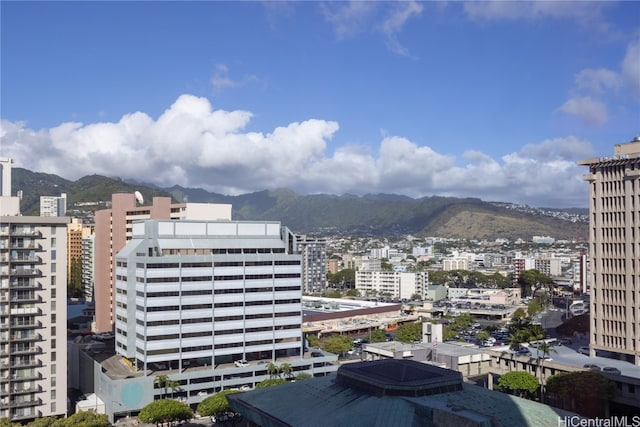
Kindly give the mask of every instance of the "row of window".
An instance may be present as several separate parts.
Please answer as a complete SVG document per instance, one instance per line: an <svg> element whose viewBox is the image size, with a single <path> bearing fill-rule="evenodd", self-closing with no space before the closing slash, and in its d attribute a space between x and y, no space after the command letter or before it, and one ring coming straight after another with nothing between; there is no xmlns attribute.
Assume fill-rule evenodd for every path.
<svg viewBox="0 0 640 427"><path fill-rule="evenodd" d="M276 304L300 304L302 299L285 299L283 300L273 300L251 301L244 301L213 304L213 308L226 308L233 307L254 306L258 306ZM144 307L139 305L135 306L137 310L143 312L177 311L182 310L191 310L212 309L212 304L189 304L191 305L174 306L176 305L155 307Z"/></svg>
<svg viewBox="0 0 640 427"><path fill-rule="evenodd" d="M179 348L166 348L155 350L148 350L145 355L150 356L168 354L186 353L190 352L209 351L213 351L213 346L209 345L199 346ZM265 345L270 345L288 342L297 342L301 341L301 337L294 338L272 339L267 340L249 341L244 342L245 347ZM225 344L216 344L215 348L219 349L224 348L233 348L242 347L243 343L229 343ZM136 348L137 352L141 354L145 354L144 349Z"/></svg>
<svg viewBox="0 0 640 427"><path fill-rule="evenodd" d="M268 280L290 278L299 278L302 276L298 273L278 273L274 274L267 274L227 275L205 276L193 276L171 277L167 277L147 278L146 281L141 277L137 277L136 281L140 283L160 283L199 282L205 282L218 281L231 281L254 280Z"/></svg>
<svg viewBox="0 0 640 427"><path fill-rule="evenodd" d="M217 289L213 290L211 289L187 291L154 292L149 292L137 291L136 294L139 297L146 297L150 298L161 297L194 296L205 296L215 294L215 295L232 294L252 293L261 292L267 292L298 291L302 290L300 286L283 286L274 288L270 287L266 288L246 288L224 289Z"/></svg>
<svg viewBox="0 0 640 427"><path fill-rule="evenodd" d="M301 312L295 312L273 313L267 313L247 315L226 316L210 317L190 319L181 319L179 324L193 324L234 321L243 320L266 319L288 317L297 317L301 316ZM157 321L150 321L146 322L146 327L165 326L172 326L176 325L176 320L161 320ZM145 326L145 321L138 319L135 320L138 325ZM126 323L126 319L118 319Z"/></svg>
<svg viewBox="0 0 640 427"><path fill-rule="evenodd" d="M141 334L136 334L137 338L144 341L174 340L191 338L206 337L210 337L222 335L228 335L261 332L270 332L277 330L299 329L301 325L297 324L292 325L286 325L275 327L271 326L263 327L224 330L220 331L215 331L213 335L211 331L196 332L192 333L171 334L152 336L144 336Z"/></svg>

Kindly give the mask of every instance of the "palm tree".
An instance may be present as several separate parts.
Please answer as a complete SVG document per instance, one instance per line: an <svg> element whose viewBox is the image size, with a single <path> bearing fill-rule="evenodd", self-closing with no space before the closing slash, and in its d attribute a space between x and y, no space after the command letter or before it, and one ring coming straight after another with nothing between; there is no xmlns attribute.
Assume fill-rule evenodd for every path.
<svg viewBox="0 0 640 427"><path fill-rule="evenodd" d="M280 365L279 369L282 374L284 374L285 378L289 378L289 379L293 377L292 372L293 374L293 370L292 366L288 363L284 363Z"/></svg>
<svg viewBox="0 0 640 427"><path fill-rule="evenodd" d="M180 390L181 389L179 381L168 379L166 383L166 387L171 389L172 392L171 397L173 398L176 390Z"/></svg>
<svg viewBox="0 0 640 427"><path fill-rule="evenodd" d="M543 358L538 357L539 368L540 372L540 397L541 403L544 403L544 362L551 352L555 353L557 352L547 341L543 341L538 344L537 350L539 355L541 351L543 355Z"/></svg>
<svg viewBox="0 0 640 427"><path fill-rule="evenodd" d="M279 374L280 369L275 363L271 362L267 365L267 373L271 376L269 377L273 378L280 375Z"/></svg>
<svg viewBox="0 0 640 427"><path fill-rule="evenodd" d="M154 385L155 385L159 388L164 388L164 394L160 397L165 397L163 396L167 394L168 383L170 380L168 376L163 374L160 374L155 377L154 381Z"/></svg>

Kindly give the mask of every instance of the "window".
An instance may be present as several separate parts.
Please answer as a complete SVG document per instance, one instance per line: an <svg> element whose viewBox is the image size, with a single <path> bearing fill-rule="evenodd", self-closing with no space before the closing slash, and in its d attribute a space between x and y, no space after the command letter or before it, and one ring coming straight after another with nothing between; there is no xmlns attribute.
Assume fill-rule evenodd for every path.
<svg viewBox="0 0 640 427"><path fill-rule="evenodd" d="M51 374L54 375L57 373L56 370L56 365L57 364L53 363L51 365Z"/></svg>
<svg viewBox="0 0 640 427"><path fill-rule="evenodd" d="M56 288L52 288L51 291L51 298L54 299L56 298L57 294L57 290ZM52 286L55 286L55 277L57 276L52 276L51 280L52 284Z"/></svg>
<svg viewBox="0 0 640 427"><path fill-rule="evenodd" d="M57 255L57 251L54 249L52 249L51 252L51 260L56 260Z"/></svg>
<svg viewBox="0 0 640 427"><path fill-rule="evenodd" d="M56 273L57 271L56 264L57 263L53 262L50 264L51 272L52 273Z"/></svg>
<svg viewBox="0 0 640 427"><path fill-rule="evenodd" d="M51 386L54 387L57 385L57 381L55 376L54 376L52 377L51 378Z"/></svg>
<svg viewBox="0 0 640 427"><path fill-rule="evenodd" d="M57 354L54 350L52 353L51 351L51 361L54 362L55 362L57 358ZM52 344L53 346L53 343Z"/></svg>

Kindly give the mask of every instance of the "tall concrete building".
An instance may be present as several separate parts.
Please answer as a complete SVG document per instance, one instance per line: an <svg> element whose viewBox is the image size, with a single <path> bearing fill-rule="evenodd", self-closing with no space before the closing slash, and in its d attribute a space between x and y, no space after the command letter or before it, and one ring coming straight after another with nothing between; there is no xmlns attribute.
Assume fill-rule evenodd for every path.
<svg viewBox="0 0 640 427"><path fill-rule="evenodd" d="M304 292L320 292L325 289L327 280L327 242L325 238L320 238L303 235L296 236L298 249L302 255L303 275L302 283Z"/></svg>
<svg viewBox="0 0 640 427"><path fill-rule="evenodd" d="M100 332L112 332L115 318L115 295L114 291L115 275L115 256L131 237L133 222L137 220L152 219L186 219L209 220L231 220L231 205L225 204L212 204L190 203L172 204L170 197L154 197L151 205L144 206L142 198L137 194L120 193L112 195L111 209L96 211L95 222L95 279L94 296L96 304L95 323L95 331Z"/></svg>
<svg viewBox="0 0 640 427"><path fill-rule="evenodd" d="M77 271L73 271L73 276L77 275L77 279L81 279L82 273L83 243L83 239L93 233L93 227L88 225L84 225L80 219L72 218L67 227L67 271L68 277L72 279L72 270L77 269Z"/></svg>
<svg viewBox="0 0 640 427"><path fill-rule="evenodd" d="M2 193L0 197L0 418L6 417L13 421L22 422L45 416L64 416L67 410L66 279L66 228L69 218L61 217L19 216L19 199L11 195L11 159L2 158Z"/></svg>
<svg viewBox="0 0 640 427"><path fill-rule="evenodd" d="M591 272L590 313L591 318L590 351L592 356L599 350L611 352L640 366L640 137L630 142L616 145L612 156L582 160L578 164L590 167L584 178L589 184L590 240L589 248Z"/></svg>
<svg viewBox="0 0 640 427"><path fill-rule="evenodd" d="M90 234L82 239L82 290L83 296L87 302L94 302L95 272L95 234Z"/></svg>
<svg viewBox="0 0 640 427"><path fill-rule="evenodd" d="M67 208L67 196L64 192L59 196L40 196L40 216L51 217L51 216L56 217L65 216Z"/></svg>
<svg viewBox="0 0 640 427"><path fill-rule="evenodd" d="M296 250L295 236L286 228L275 222L225 222L149 220L133 224L133 238L116 256L116 352L130 361L138 370L179 369L198 366L215 366L236 361L276 360L283 357L302 356L302 320L301 257Z"/></svg>

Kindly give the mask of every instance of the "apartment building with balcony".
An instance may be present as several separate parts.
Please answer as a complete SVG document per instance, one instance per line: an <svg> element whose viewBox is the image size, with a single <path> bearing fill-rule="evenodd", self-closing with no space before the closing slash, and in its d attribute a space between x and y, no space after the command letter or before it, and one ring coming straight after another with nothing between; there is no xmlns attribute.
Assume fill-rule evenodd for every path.
<svg viewBox="0 0 640 427"><path fill-rule="evenodd" d="M589 167L589 171L583 178L589 185L590 234L589 239L590 273L590 352L593 357L600 351L610 352L623 359L640 366L640 136L630 142L614 145L614 155L583 160L578 164Z"/></svg>
<svg viewBox="0 0 640 427"><path fill-rule="evenodd" d="M428 272L400 272L381 270L363 270L356 270L355 287L363 296L379 296L392 298L411 299L416 293L423 299L427 294L429 279Z"/></svg>
<svg viewBox="0 0 640 427"><path fill-rule="evenodd" d="M15 422L26 422L43 416L64 416L67 412L66 291L67 275L66 264L67 240L66 229L69 218L55 217L19 216L19 198L11 195L11 159L0 157L0 166L2 170L2 193L0 197L0 418L7 418Z"/></svg>

